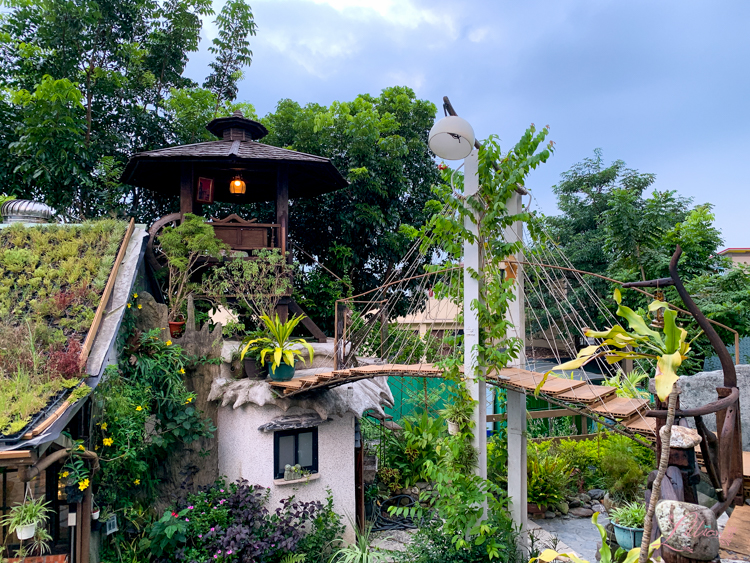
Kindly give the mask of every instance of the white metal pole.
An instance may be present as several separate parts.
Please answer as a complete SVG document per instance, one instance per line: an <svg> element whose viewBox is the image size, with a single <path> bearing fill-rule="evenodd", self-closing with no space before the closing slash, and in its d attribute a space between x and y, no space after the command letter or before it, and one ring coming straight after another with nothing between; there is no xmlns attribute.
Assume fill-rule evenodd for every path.
<svg viewBox="0 0 750 563"><path fill-rule="evenodd" d="M527 419L525 394L507 389L506 393L508 454L508 492L511 503L511 514L515 523L524 532L527 528L527 440L526 429ZM512 363L512 367L525 368L525 320L522 264L509 264L505 272L515 269L515 283L513 289L515 299L509 304L508 317L513 327L507 336L519 338L522 342L519 357ZM523 240L523 223L518 221L505 230L505 241L511 243ZM519 194L515 193L508 202L508 213L515 214L522 212L522 200ZM520 261L524 260L520 252L514 257Z"/></svg>
<svg viewBox="0 0 750 563"><path fill-rule="evenodd" d="M487 404L486 397L486 384L479 366L476 348L479 342L479 323L476 311L472 309L471 303L479 300L480 281L470 275L470 270L480 271L479 254L479 244L466 241L464 247L464 368L472 399L477 402L473 417L474 431L472 443L478 454L476 474L486 480L487 474L486 417ZM476 148L464 161L464 195L468 197L477 193L479 188L478 169L478 152ZM476 235L479 227L466 216L464 227Z"/></svg>

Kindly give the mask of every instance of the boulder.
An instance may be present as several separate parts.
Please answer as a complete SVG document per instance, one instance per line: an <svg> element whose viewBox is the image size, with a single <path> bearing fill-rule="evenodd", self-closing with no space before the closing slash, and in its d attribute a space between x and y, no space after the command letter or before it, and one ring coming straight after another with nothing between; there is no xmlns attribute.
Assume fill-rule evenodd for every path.
<svg viewBox="0 0 750 563"><path fill-rule="evenodd" d="M588 495L584 493L582 493L578 495L578 497L582 503L586 503L591 501L591 497Z"/></svg>
<svg viewBox="0 0 750 563"><path fill-rule="evenodd" d="M588 491L588 497L589 495L592 500L600 500L605 496L606 492L605 490L599 489L593 489Z"/></svg>
<svg viewBox="0 0 750 563"><path fill-rule="evenodd" d="M587 518L593 516L593 510L586 508L580 507L578 508L574 508L570 509L569 514L581 518Z"/></svg>
<svg viewBox="0 0 750 563"><path fill-rule="evenodd" d="M655 513L659 527L662 532L662 542L684 557L694 560L711 561L719 555L719 535L716 518L713 512L706 507L678 501L662 500L657 504Z"/></svg>
<svg viewBox="0 0 750 563"><path fill-rule="evenodd" d="M559 512L564 515L568 513L570 508L568 503L564 501L559 502L556 507Z"/></svg>
<svg viewBox="0 0 750 563"><path fill-rule="evenodd" d="M545 519L551 519L555 517L555 513L551 511L547 510L544 514Z"/></svg>
<svg viewBox="0 0 750 563"><path fill-rule="evenodd" d="M601 501L601 503L608 511L612 509L612 508L616 506L607 492Z"/></svg>
<svg viewBox="0 0 750 563"><path fill-rule="evenodd" d="M569 496L568 501L569 508L576 508L581 506L581 502L578 498L574 497L570 497Z"/></svg>
<svg viewBox="0 0 750 563"><path fill-rule="evenodd" d="M692 449L700 443L702 439L696 430L691 428L676 425L671 428L670 446L673 448L686 449ZM662 440L664 439L666 427L665 426L661 428L660 433Z"/></svg>
<svg viewBox="0 0 750 563"><path fill-rule="evenodd" d="M591 511L592 510L606 516L607 514L607 510L605 506L603 504L599 503L593 503L591 507Z"/></svg>

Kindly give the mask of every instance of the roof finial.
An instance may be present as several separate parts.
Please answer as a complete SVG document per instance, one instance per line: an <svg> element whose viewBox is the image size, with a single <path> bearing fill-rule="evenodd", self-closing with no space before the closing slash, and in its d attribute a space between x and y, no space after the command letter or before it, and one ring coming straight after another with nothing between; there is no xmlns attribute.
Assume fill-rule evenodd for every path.
<svg viewBox="0 0 750 563"><path fill-rule="evenodd" d="M239 118L245 117L240 109L238 109L234 111L232 115L235 117L241 117Z"/></svg>

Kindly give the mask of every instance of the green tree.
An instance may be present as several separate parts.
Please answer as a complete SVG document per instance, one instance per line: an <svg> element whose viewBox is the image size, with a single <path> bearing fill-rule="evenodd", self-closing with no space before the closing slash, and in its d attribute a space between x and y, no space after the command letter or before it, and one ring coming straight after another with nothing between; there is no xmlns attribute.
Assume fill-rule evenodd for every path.
<svg viewBox="0 0 750 563"><path fill-rule="evenodd" d="M406 87L385 88L379 96L361 95L350 102L335 102L329 107L313 104L303 107L290 100L281 100L275 112L262 119L270 133L263 141L270 144L330 158L350 183L349 188L309 199L298 199L290 203L290 236L292 241L315 259L301 253L294 254L306 269L306 275L297 277L298 291L332 310L333 302L327 303L339 290L320 281L329 274L312 274L308 269L324 265L342 279L349 276L354 294L377 287L391 274L413 265L402 261L412 243L400 230L401 225L422 226L428 217L424 204L431 198L430 187L439 180L437 167L427 144L427 134L434 121L436 108L431 102L417 99L413 91Z"/></svg>
<svg viewBox="0 0 750 563"><path fill-rule="evenodd" d="M208 49L212 54L216 55L216 59L209 65L212 71L203 85L216 95L215 115L218 112L221 102L232 102L237 96L238 82L242 77L242 68L250 65L252 61L252 52L249 47L249 37L256 35L256 26L251 8L242 0L228 0L222 9L215 22L219 29L218 35L213 41L213 45Z"/></svg>

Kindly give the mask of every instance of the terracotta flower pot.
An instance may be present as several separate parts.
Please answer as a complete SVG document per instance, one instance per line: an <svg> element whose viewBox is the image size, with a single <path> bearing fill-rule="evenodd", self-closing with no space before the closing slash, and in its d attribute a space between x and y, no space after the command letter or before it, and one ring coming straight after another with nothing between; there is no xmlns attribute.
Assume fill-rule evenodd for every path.
<svg viewBox="0 0 750 563"><path fill-rule="evenodd" d="M169 321L168 323L171 337L175 338L181 336L184 331L184 326L185 328L186 321Z"/></svg>

